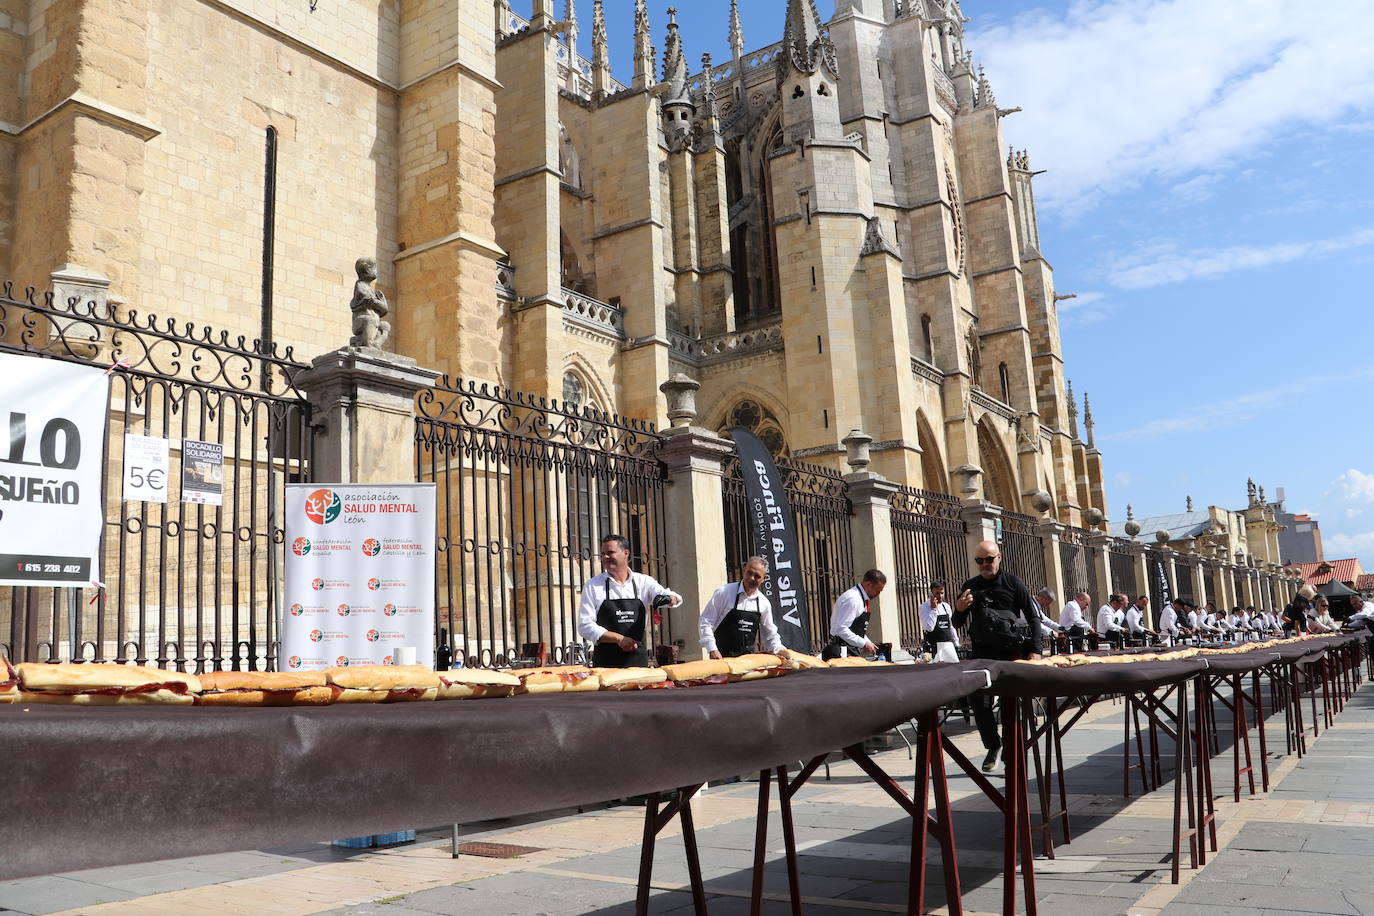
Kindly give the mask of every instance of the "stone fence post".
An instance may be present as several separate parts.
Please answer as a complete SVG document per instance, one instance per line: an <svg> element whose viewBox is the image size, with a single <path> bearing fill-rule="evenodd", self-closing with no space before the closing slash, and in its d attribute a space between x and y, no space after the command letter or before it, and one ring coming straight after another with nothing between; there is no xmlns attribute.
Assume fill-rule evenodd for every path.
<svg viewBox="0 0 1374 916"><path fill-rule="evenodd" d="M324 483L394 483L415 481L415 439L414 400L417 393L431 385L439 372L419 367L416 360L371 348L346 347L316 357L311 367L298 375L295 383L311 403L317 427L311 471L314 480Z"/></svg>
<svg viewBox="0 0 1374 916"><path fill-rule="evenodd" d="M668 610L669 634L683 641L682 660L702 658L702 651L696 634L700 611L716 589L732 578L738 571L726 569L723 493L724 462L734 451L733 444L709 431L690 424L696 418L695 393L701 384L684 375L676 375L660 386L668 401L668 414L673 425L664 432L660 456L668 471L668 485L665 490L667 570L669 585L684 598L681 606Z"/></svg>
<svg viewBox="0 0 1374 916"><path fill-rule="evenodd" d="M1089 530L1084 538L1085 546L1090 552L1089 562L1093 565L1094 576L1099 585L1099 590L1103 594L1093 596L1100 606L1106 603L1108 596L1120 589L1113 579L1110 561L1110 537L1104 532L1097 530Z"/></svg>
<svg viewBox="0 0 1374 916"><path fill-rule="evenodd" d="M871 627L868 638L875 644L887 642L893 645L894 660L906 660L910 657L901 650L902 636L900 610L896 584L896 560L891 518L891 498L901 487L880 474L869 471L868 445L873 439L857 429L843 440L849 450L848 464L852 472L844 477L853 513L851 524L852 557L856 579L869 569L878 569L888 576L888 586L871 604ZM829 608L822 616L828 620ZM914 633L910 636L914 641L919 635Z"/></svg>
<svg viewBox="0 0 1374 916"><path fill-rule="evenodd" d="M1061 609L1072 597L1064 593L1066 588L1063 572L1060 550L1060 536L1065 529L1064 525L1054 521L1044 521L1037 527L1037 533L1041 539L1045 572L1045 585L1054 592L1056 604L1049 614L1057 623Z"/></svg>

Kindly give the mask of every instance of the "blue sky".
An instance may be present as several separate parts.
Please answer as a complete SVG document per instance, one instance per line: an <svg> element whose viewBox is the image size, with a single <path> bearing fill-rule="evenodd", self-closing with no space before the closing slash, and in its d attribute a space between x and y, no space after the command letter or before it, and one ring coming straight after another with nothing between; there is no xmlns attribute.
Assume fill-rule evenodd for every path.
<svg viewBox="0 0 1374 916"><path fill-rule="evenodd" d="M1249 476L1273 492L1283 486L1290 510L1318 515L1328 558L1358 555L1374 569L1374 425L1369 419L1374 371L1374 52L1374 0L963 0L968 48L986 69L1001 106L1024 108L1003 122L1009 143L1029 149L1036 179L1042 241L1060 292L1079 296L1061 304L1064 347L1075 390L1090 392L1108 479L1111 516L1120 520L1131 502L1138 517L1182 511L1188 495L1199 505L1243 506ZM726 61L728 0L694 0L677 4L687 56L694 65L705 50ZM781 38L784 0L742 0L746 46L759 48ZM630 78L633 0L606 0L615 76ZM650 0L651 23L660 49L669 2ZM590 56L591 2L579 0L583 53ZM823 17L833 13L833 0L818 0Z"/></svg>

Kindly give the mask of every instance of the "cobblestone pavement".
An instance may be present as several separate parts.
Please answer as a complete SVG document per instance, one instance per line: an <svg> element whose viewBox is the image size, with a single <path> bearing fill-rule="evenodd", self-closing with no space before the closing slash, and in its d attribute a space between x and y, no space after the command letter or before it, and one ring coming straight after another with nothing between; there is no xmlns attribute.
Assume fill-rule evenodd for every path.
<svg viewBox="0 0 1374 916"><path fill-rule="evenodd" d="M1325 729L1302 761L1270 752L1274 791L1232 802L1230 750L1214 759L1219 851L1177 886L1169 884L1172 783L1145 797L1121 798L1121 706L1102 702L1064 739L1074 838L1052 861L1037 861L1037 893L1042 913L1225 916L1291 913L1374 914L1374 685L1366 684L1329 731ZM422 832L418 843L365 853L322 845L184 859L0 883L0 911L28 914L329 914L335 916L632 914L642 821L642 809L621 806L521 823L488 824L464 837L537 848L518 859L451 858L447 830ZM866 914L904 911L909 827L897 808L850 763L836 762L799 793L794 804L806 913ZM712 916L747 913L757 786L749 782L712 787L693 803ZM950 775L965 912L1000 912L1000 816L964 775ZM652 913L691 913L682 840L674 825L661 836L655 860ZM780 896L786 887L777 810L770 820L765 913L789 913ZM905 747L876 755L880 763L909 786L912 770ZM945 913L937 848L933 841L927 907ZM979 760L977 736L959 721L950 727L958 745ZM1281 717L1269 721L1270 746L1283 747Z"/></svg>

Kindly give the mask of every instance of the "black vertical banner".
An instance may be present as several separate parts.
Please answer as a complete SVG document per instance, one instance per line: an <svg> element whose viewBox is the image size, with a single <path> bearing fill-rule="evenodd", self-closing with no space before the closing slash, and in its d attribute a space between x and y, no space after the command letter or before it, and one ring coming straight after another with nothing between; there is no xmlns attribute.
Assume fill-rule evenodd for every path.
<svg viewBox="0 0 1374 916"><path fill-rule="evenodd" d="M734 427L728 431L736 445L748 506L748 519L754 553L769 561L770 575L761 588L772 605L781 640L786 648L808 653L813 650L807 628L806 594L802 577L794 517L785 493L785 486L768 450L752 432L742 427Z"/></svg>

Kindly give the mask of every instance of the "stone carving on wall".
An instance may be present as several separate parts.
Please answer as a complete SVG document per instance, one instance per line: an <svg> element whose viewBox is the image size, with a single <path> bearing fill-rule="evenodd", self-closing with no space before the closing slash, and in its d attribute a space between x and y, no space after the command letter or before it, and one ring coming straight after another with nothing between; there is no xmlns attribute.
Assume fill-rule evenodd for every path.
<svg viewBox="0 0 1374 916"><path fill-rule="evenodd" d="M358 258L355 264L357 278L351 303L353 336L350 341L350 346L380 350L388 340L391 329L391 324L383 319L390 313L385 295L373 285L378 277L376 259L369 257Z"/></svg>

